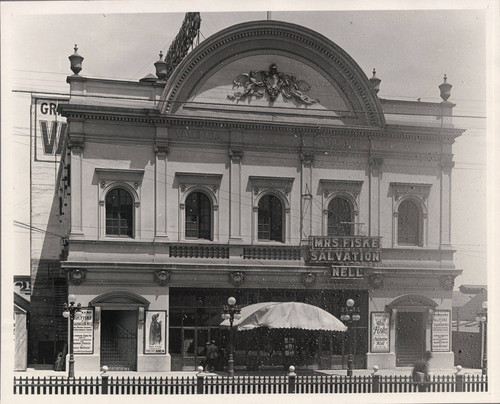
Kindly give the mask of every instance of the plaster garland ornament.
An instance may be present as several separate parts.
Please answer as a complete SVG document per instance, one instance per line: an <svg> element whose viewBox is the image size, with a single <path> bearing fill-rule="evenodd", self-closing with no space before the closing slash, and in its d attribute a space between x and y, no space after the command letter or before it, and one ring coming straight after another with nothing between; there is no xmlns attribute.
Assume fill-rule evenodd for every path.
<svg viewBox="0 0 500 404"><path fill-rule="evenodd" d="M270 65L269 70L252 71L238 75L233 81L233 87L242 88L244 89L226 97L232 101L243 101L254 96L261 99L267 93L270 101L274 102L280 94L286 99L291 99L299 104L310 105L319 103L319 99L313 99L303 93L310 92L311 87L308 83L302 80L298 80L295 76L278 72L277 65L274 63Z"/></svg>
<svg viewBox="0 0 500 404"><path fill-rule="evenodd" d="M316 279L314 274L310 272L308 273L306 273L302 274L302 282L305 286L309 286L313 284L314 283Z"/></svg>

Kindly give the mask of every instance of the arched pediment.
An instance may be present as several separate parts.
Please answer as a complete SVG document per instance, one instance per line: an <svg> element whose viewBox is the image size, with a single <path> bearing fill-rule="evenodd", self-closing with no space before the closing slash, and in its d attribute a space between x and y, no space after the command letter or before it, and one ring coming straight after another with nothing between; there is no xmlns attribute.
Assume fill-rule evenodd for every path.
<svg viewBox="0 0 500 404"><path fill-rule="evenodd" d="M439 305L435 301L428 297L423 295L411 294L406 294L398 297L386 305L388 309L391 310L394 308L403 307L424 307L433 309Z"/></svg>
<svg viewBox="0 0 500 404"><path fill-rule="evenodd" d="M353 59L341 48L325 37L309 29L293 24L276 21L254 21L233 26L221 31L204 41L188 55L172 74L161 97L160 110L163 114L192 117L281 122L303 124L380 126L385 124L380 102L368 78ZM234 86L235 80L248 86Z"/></svg>
<svg viewBox="0 0 500 404"><path fill-rule="evenodd" d="M125 290L115 290L106 292L99 295L89 302L89 306L124 307L149 307L150 302L142 296L135 293L131 291Z"/></svg>

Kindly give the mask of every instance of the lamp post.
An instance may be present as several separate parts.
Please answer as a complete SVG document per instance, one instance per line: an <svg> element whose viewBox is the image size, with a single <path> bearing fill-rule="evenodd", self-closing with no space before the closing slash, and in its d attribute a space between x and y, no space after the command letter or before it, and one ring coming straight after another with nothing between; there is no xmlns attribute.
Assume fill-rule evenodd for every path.
<svg viewBox="0 0 500 404"><path fill-rule="evenodd" d="M359 308L355 307L355 303L353 299L348 299L346 303L346 307L342 307L341 320L348 326L348 330L350 330L353 323L360 320ZM356 328L352 327L354 332L350 339L350 346L348 358L348 365L347 376L352 376L353 374L354 361L353 346L353 342L355 338L355 332Z"/></svg>
<svg viewBox="0 0 500 404"><path fill-rule="evenodd" d="M482 332L483 351L482 362L482 374L485 375L487 374L487 301L483 301L482 306L482 310L478 314Z"/></svg>
<svg viewBox="0 0 500 404"><path fill-rule="evenodd" d="M230 326L229 350L228 363L228 374L230 377L234 377L234 355L233 332L233 326L234 320L241 318L241 312L240 308L236 304L236 299L233 297L229 297L227 301L228 304L223 306L223 312L222 316L224 320L229 320Z"/></svg>
<svg viewBox="0 0 500 404"><path fill-rule="evenodd" d="M73 334L75 314L80 311L81 304L79 303L75 305L76 300L76 296L71 293L68 297L69 304L65 303L64 306L64 310L62 314L64 318L69 318L70 322L69 343L69 366L68 377L73 379L74 375L74 365L73 342Z"/></svg>

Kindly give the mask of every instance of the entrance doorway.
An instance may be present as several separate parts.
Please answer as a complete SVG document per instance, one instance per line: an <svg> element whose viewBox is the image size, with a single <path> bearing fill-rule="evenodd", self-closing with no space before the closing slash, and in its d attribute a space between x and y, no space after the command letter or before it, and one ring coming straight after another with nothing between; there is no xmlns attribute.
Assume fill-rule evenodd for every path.
<svg viewBox="0 0 500 404"><path fill-rule="evenodd" d="M102 310L101 315L101 366L107 365L109 370L120 371L135 371L137 368L137 310Z"/></svg>
<svg viewBox="0 0 500 404"><path fill-rule="evenodd" d="M415 362L423 357L425 346L425 331L422 312L397 312L396 339L396 366L413 366Z"/></svg>

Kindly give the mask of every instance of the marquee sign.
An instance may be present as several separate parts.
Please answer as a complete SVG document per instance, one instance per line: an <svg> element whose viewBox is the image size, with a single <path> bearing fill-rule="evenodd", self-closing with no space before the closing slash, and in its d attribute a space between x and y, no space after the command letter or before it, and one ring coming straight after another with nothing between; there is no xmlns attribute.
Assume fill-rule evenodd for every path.
<svg viewBox="0 0 500 404"><path fill-rule="evenodd" d="M309 263L339 263L343 264L380 262L380 237L356 236L331 237L323 236L310 236L309 241L309 250L307 255Z"/></svg>

